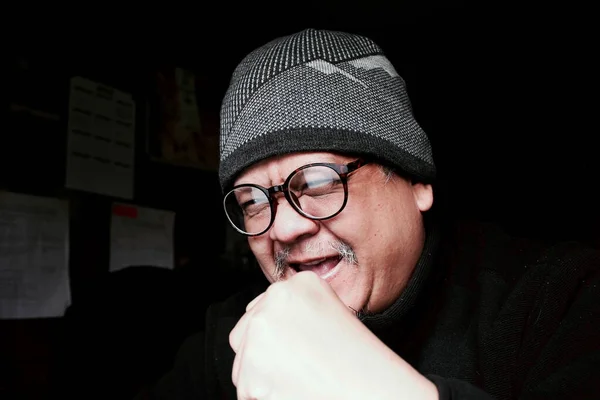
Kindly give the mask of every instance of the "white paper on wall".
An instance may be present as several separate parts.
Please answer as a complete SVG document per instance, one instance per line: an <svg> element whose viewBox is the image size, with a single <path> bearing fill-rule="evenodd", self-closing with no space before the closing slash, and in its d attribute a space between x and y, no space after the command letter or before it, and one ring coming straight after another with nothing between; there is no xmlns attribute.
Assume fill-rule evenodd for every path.
<svg viewBox="0 0 600 400"><path fill-rule="evenodd" d="M68 269L68 225L68 203L62 200L0 191L0 319L60 317L71 302Z"/></svg>

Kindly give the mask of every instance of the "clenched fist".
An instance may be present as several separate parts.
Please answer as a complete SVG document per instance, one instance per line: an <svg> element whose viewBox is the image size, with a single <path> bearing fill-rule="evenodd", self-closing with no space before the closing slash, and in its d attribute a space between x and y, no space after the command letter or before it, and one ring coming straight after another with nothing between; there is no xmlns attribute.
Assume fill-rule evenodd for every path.
<svg viewBox="0 0 600 400"><path fill-rule="evenodd" d="M300 272L285 281L276 282L249 304L245 313L230 334L230 344L236 355L233 366L232 377L239 399L277 400L360 399L437 399L438 394L435 386L389 349L360 322L352 311L344 305L327 283L311 272Z"/></svg>

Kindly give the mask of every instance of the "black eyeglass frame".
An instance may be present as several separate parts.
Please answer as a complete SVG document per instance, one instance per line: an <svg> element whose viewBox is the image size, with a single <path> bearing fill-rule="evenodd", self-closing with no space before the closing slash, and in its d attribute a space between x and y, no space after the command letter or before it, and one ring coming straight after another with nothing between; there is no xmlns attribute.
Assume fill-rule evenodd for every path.
<svg viewBox="0 0 600 400"><path fill-rule="evenodd" d="M277 204L275 196L276 193L282 193L294 210L304 217L313 220L325 220L330 219L340 214L344 209L347 203L348 197L348 192L347 181L349 175L365 165L369 164L369 161L361 158L346 164L330 163L311 163L298 168L289 175L283 184L273 186L268 188L255 184L248 183L235 186L227 192L223 199L224 210L228 220L234 228L243 235L252 237L261 235L267 232L272 226L275 219ZM331 215L324 217L315 217L305 213L291 198L289 188L289 184L296 174L305 169L318 166L327 167L331 169L337 173L344 188L344 200L339 210ZM258 233L248 233L239 229L231 219L227 211L226 199L233 191L245 187L250 187L258 189L264 193L268 200L271 212L271 218L266 228L262 231Z"/></svg>

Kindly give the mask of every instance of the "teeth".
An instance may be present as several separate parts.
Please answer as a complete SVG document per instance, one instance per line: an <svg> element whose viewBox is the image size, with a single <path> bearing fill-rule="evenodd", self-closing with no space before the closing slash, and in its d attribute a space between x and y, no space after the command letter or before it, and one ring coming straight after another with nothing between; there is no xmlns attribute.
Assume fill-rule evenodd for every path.
<svg viewBox="0 0 600 400"><path fill-rule="evenodd" d="M303 263L299 265L309 266L312 266L320 263L324 261L326 259L324 258L308 263Z"/></svg>

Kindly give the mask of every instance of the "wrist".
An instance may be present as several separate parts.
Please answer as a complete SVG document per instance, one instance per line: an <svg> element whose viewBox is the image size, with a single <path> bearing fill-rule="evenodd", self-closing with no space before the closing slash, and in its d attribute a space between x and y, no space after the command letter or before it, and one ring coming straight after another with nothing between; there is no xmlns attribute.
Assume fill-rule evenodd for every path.
<svg viewBox="0 0 600 400"><path fill-rule="evenodd" d="M439 393L436 385L430 380L422 375L409 364L391 350L386 347L385 356L386 360L378 360L371 363L362 364L366 366L370 365L369 373L364 375L361 381L366 383L366 391L357 396L360 391L355 391L349 398L355 398L359 399L370 398L375 398L385 400L409 399L432 400L439 400Z"/></svg>
<svg viewBox="0 0 600 400"><path fill-rule="evenodd" d="M394 399L402 398L426 400L439 400L439 393L437 387L433 382L422 375L402 359L398 357L400 360L395 379L390 377L390 381L394 390L390 389L385 398Z"/></svg>

